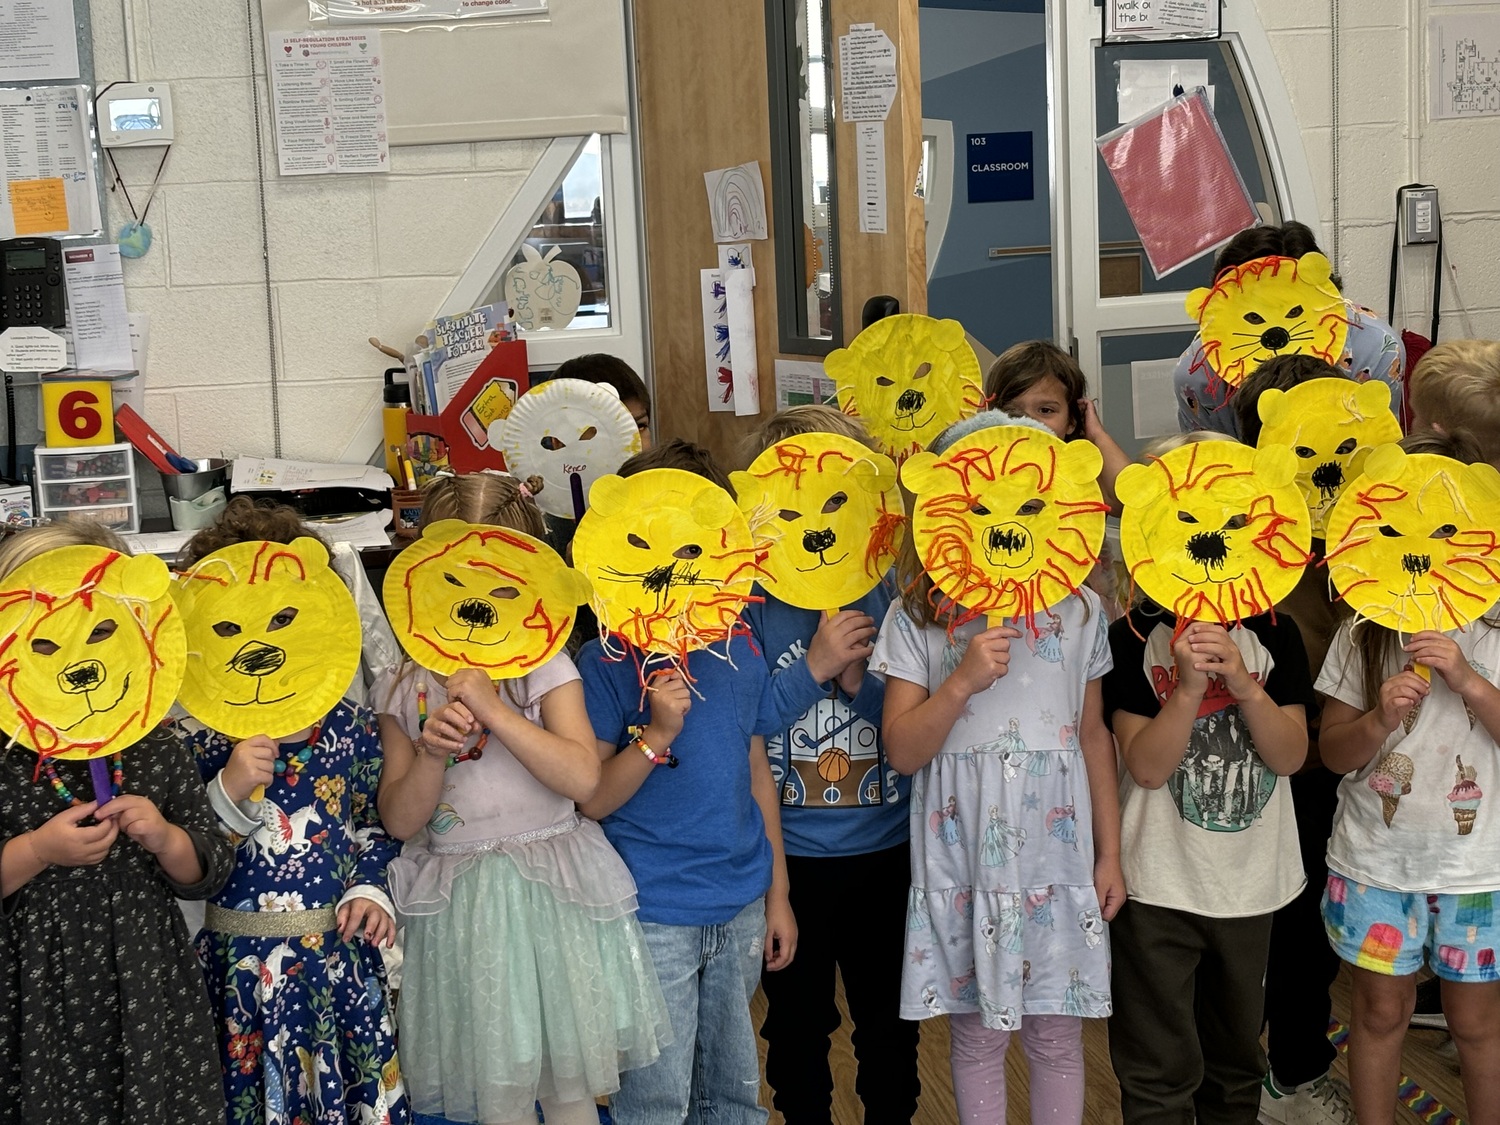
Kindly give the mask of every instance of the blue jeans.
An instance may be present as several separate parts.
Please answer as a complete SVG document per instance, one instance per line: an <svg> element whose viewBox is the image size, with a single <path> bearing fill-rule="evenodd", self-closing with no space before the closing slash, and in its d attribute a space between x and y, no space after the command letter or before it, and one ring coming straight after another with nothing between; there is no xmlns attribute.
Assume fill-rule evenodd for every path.
<svg viewBox="0 0 1500 1125"><path fill-rule="evenodd" d="M765 928L764 901L757 899L727 923L699 927L642 923L646 944L652 956L671 1021L673 1041L652 1065L623 1073L619 1090L610 1100L615 1125L708 1125L764 1125L769 1114L759 1104L761 1079L756 1038L748 1008L761 974Z"/></svg>

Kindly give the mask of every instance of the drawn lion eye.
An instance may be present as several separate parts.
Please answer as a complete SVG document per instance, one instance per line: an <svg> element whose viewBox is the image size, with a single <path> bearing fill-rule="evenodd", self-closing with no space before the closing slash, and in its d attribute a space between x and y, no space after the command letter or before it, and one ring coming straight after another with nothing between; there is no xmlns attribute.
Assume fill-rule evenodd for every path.
<svg viewBox="0 0 1500 1125"><path fill-rule="evenodd" d="M519 590L513 586L503 586L492 589L489 593L489 596L499 599L508 600L519 597Z"/></svg>
<svg viewBox="0 0 1500 1125"><path fill-rule="evenodd" d="M1454 524L1448 523L1437 528L1430 534L1430 538L1437 539L1447 539L1457 534L1457 529Z"/></svg>
<svg viewBox="0 0 1500 1125"><path fill-rule="evenodd" d="M1266 323L1264 318L1257 312L1252 311L1244 314L1244 320L1253 325L1261 325Z"/></svg>
<svg viewBox="0 0 1500 1125"><path fill-rule="evenodd" d="M1247 526L1248 520L1246 514L1237 514L1230 517L1223 525L1223 530L1237 530L1242 529Z"/></svg>
<svg viewBox="0 0 1500 1125"><path fill-rule="evenodd" d="M699 558L703 552L701 545L689 543L679 548L673 552L673 557L685 560L690 560Z"/></svg>
<svg viewBox="0 0 1500 1125"><path fill-rule="evenodd" d="M1338 446L1335 451L1337 455L1348 455L1353 453L1357 448L1357 440L1351 437L1347 439Z"/></svg>
<svg viewBox="0 0 1500 1125"><path fill-rule="evenodd" d="M778 513L779 518L785 522L793 522L801 518L801 513L791 509L781 509Z"/></svg>
<svg viewBox="0 0 1500 1125"><path fill-rule="evenodd" d="M460 579L450 572L444 572L444 579L450 584L455 586L462 587L463 583Z"/></svg>
<svg viewBox="0 0 1500 1125"><path fill-rule="evenodd" d="M975 515L982 516L987 516L991 514L990 510L983 503L976 501L970 508L970 512Z"/></svg>
<svg viewBox="0 0 1500 1125"><path fill-rule="evenodd" d="M288 606L274 614L268 623L267 632L275 631L289 626L295 619L298 613L297 608Z"/></svg>
<svg viewBox="0 0 1500 1125"><path fill-rule="evenodd" d="M894 385L894 380L888 377L882 375L876 377L875 381L876 385L884 387Z"/></svg>
<svg viewBox="0 0 1500 1125"><path fill-rule="evenodd" d="M1285 319L1294 319L1302 316L1304 311L1303 306L1297 305L1288 310L1285 315Z"/></svg>
<svg viewBox="0 0 1500 1125"><path fill-rule="evenodd" d="M49 656L54 654L59 651L59 646L53 641L43 638L36 638L31 643L31 648L34 653L45 656Z"/></svg>
<svg viewBox="0 0 1500 1125"><path fill-rule="evenodd" d="M1017 510L1017 515L1026 516L1033 516L1039 514L1046 506L1044 501L1039 498L1034 498L1022 504Z"/></svg>
<svg viewBox="0 0 1500 1125"><path fill-rule="evenodd" d="M118 625L112 618L98 623L90 633L86 643L91 644L102 642L115 634Z"/></svg>
<svg viewBox="0 0 1500 1125"><path fill-rule="evenodd" d="M1378 530L1381 535L1388 537L1401 537L1401 533L1389 524L1379 526Z"/></svg>
<svg viewBox="0 0 1500 1125"><path fill-rule="evenodd" d="M837 492L830 497L823 506L821 510L823 514L831 514L837 511L847 503L848 497L846 493L842 492Z"/></svg>
<svg viewBox="0 0 1500 1125"><path fill-rule="evenodd" d="M1189 513L1184 511L1179 510L1177 514L1179 521L1190 524L1197 524L1199 521Z"/></svg>
<svg viewBox="0 0 1500 1125"><path fill-rule="evenodd" d="M644 550L650 550L649 544L642 538L632 533L627 534L627 543L632 546Z"/></svg>
<svg viewBox="0 0 1500 1125"><path fill-rule="evenodd" d="M1294 451L1299 458L1306 459L1311 459L1317 456L1315 449L1305 446L1295 446Z"/></svg>
<svg viewBox="0 0 1500 1125"><path fill-rule="evenodd" d="M553 435L545 435L540 440L541 447L549 451L556 451L565 448L565 443Z"/></svg>
<svg viewBox="0 0 1500 1125"><path fill-rule="evenodd" d="M215 634L222 638L231 638L238 635L242 632L242 628L237 623L230 621L221 621L213 625L212 629Z"/></svg>

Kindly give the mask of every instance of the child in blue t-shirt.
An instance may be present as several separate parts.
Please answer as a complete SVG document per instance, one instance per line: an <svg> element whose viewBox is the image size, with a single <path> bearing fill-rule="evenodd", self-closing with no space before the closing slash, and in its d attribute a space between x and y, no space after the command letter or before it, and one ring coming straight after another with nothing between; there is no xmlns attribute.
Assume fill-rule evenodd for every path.
<svg viewBox="0 0 1500 1125"><path fill-rule="evenodd" d="M831 615L794 607L757 588L764 600L743 613L771 675L771 703L778 717L777 733L766 739L772 774L777 783L793 910L798 922L798 958L787 970L762 975L769 1010L761 1032L767 1043L766 1071L776 1108L790 1125L830 1121L833 1079L828 1060L831 1033L842 1023L834 992L835 967L839 970L855 1031L856 1087L868 1125L911 1121L920 1090L916 1061L919 1023L900 1018L900 966L904 948L910 869L908 811L909 779L888 766L879 732L885 691L881 678L866 674L866 659L892 600L893 584L888 577L862 598ZM868 445L869 437L857 420L825 405L804 405L782 410L757 430L744 451L751 460L773 444L805 433L828 432Z"/></svg>
<svg viewBox="0 0 1500 1125"><path fill-rule="evenodd" d="M611 656L596 639L585 645L576 660L603 763L601 784L582 812L598 821L638 884L638 914L670 1014L674 1039L653 1065L625 1072L610 1107L617 1125L654 1125L686 1119L690 1108L725 1125L761 1125L759 1058L748 1006L763 968L777 971L793 961L797 929L791 910L776 791L762 735L777 730L765 664L746 635L687 656L692 689L678 672L657 675L643 693L638 652ZM730 491L729 481L704 449L675 440L632 458L619 471L624 477L656 467L695 472ZM642 746L664 762L669 750L676 767L655 764Z"/></svg>

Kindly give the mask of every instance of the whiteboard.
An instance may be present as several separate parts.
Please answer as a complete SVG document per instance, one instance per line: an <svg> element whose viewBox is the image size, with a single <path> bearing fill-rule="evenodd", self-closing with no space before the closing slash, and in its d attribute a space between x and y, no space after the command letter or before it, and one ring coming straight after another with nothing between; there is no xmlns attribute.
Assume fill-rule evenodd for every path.
<svg viewBox="0 0 1500 1125"><path fill-rule="evenodd" d="M624 0L552 0L545 19L481 19L421 26L386 25L380 29L390 145L411 145L623 133L628 129L629 92ZM342 29L310 18L308 0L261 0L263 26L266 31L333 31Z"/></svg>

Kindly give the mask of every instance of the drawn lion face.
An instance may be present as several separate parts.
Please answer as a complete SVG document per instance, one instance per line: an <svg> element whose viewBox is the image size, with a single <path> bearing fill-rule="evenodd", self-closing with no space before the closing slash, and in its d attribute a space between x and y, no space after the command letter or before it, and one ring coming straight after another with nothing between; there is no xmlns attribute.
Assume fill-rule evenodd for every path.
<svg viewBox="0 0 1500 1125"><path fill-rule="evenodd" d="M162 560L150 555L131 557L103 547L76 545L51 550L23 564L0 582L0 726L42 756L81 759L110 755L137 742L162 720L176 695L183 672L185 646L182 619L169 596L170 576Z"/></svg>
<svg viewBox="0 0 1500 1125"><path fill-rule="evenodd" d="M596 613L607 628L643 651L676 656L730 637L760 571L757 564L760 557L744 517L728 493L703 477L677 469L653 469L625 478L613 475L600 478L591 490L589 508L580 522L573 544L574 563L592 583Z"/></svg>
<svg viewBox="0 0 1500 1125"><path fill-rule="evenodd" d="M1312 354L1333 365L1340 362L1348 329L1347 311L1339 290L1330 282L1331 263L1316 251L1300 258L1266 257L1252 260L1225 272L1212 287L1195 289L1187 296L1187 314L1198 322L1205 360L1220 379L1235 388L1264 361L1284 353Z"/></svg>
<svg viewBox="0 0 1500 1125"><path fill-rule="evenodd" d="M179 702L194 718L236 740L263 733L275 739L301 730L320 720L341 698L357 672L361 646L361 627L353 597L329 564L328 552L320 541L305 536L287 544L258 541L239 542L206 556L178 578L176 593L187 631L188 659Z"/></svg>
<svg viewBox="0 0 1500 1125"><path fill-rule="evenodd" d="M579 477L580 498L586 497L593 482L601 476L616 472L627 458L640 451L640 430L614 388L570 379L548 381L522 395L501 426L499 444L507 465L518 478L540 476L545 486L534 499L545 513L569 519L576 518L572 492L572 477Z"/></svg>
<svg viewBox="0 0 1500 1125"><path fill-rule="evenodd" d="M1372 448L1401 438L1400 425L1390 409L1390 386L1376 379L1362 384L1340 378L1319 378L1287 390L1267 389L1257 401L1257 410L1263 425L1257 446L1282 445L1290 447L1298 459L1297 486L1302 490L1310 511L1314 538L1324 538L1327 519L1347 483L1359 475L1365 460Z"/></svg>
<svg viewBox="0 0 1500 1125"><path fill-rule="evenodd" d="M732 474L739 505L757 537L770 541L761 581L778 599L801 608L835 610L853 603L875 587L894 561L904 520L893 461L849 438L827 433L813 433L785 440L762 451L747 471Z"/></svg>
<svg viewBox="0 0 1500 1125"><path fill-rule="evenodd" d="M926 451L907 459L900 479L915 495L912 538L925 570L940 591L970 613L991 618L1033 618L1078 589L1099 556L1107 509L1096 481L1103 462L1097 447L1087 442L1065 443L1045 430L1022 425L1000 425L980 430L954 443L941 457Z"/></svg>
<svg viewBox="0 0 1500 1125"><path fill-rule="evenodd" d="M1151 463L1130 465L1117 478L1116 491L1122 503L1121 544L1125 562L1138 588L1181 620L1208 620L1227 625L1269 610L1294 588L1310 556L1311 524L1302 494L1295 482L1298 461L1289 448L1277 445L1255 450L1228 440L1185 444Z"/></svg>
<svg viewBox="0 0 1500 1125"><path fill-rule="evenodd" d="M578 606L591 598L589 582L546 544L524 533L501 527L472 525L458 520L440 520L428 526L419 539L405 549L389 569L384 582L384 603L398 641L417 664L448 676L464 668L477 668L495 680L522 676L541 666L566 645Z"/></svg>
<svg viewBox="0 0 1500 1125"><path fill-rule="evenodd" d="M1500 597L1500 473L1487 463L1470 465L1432 454L1408 454L1390 443L1370 452L1362 475L1347 487L1328 520L1327 558L1330 577L1346 601L1359 614L1390 629L1408 633L1425 629L1448 630L1464 626L1483 615Z"/></svg>
<svg viewBox="0 0 1500 1125"><path fill-rule="evenodd" d="M878 321L861 332L847 348L833 351L825 361L825 371L836 380L840 408L861 418L870 434L887 454L899 461L923 449L950 424L975 414L984 400L979 362L959 322L912 314L897 314Z"/></svg>

